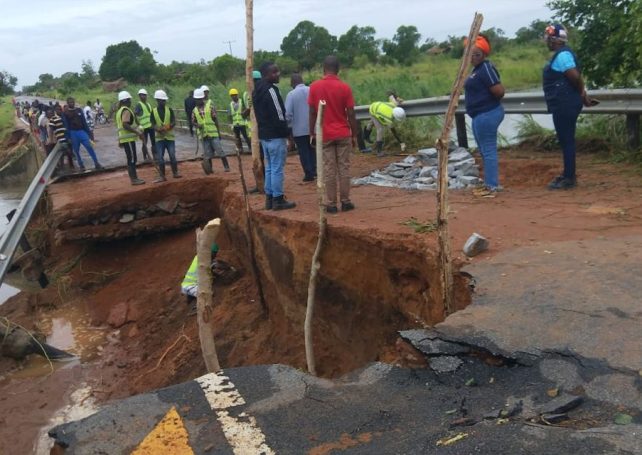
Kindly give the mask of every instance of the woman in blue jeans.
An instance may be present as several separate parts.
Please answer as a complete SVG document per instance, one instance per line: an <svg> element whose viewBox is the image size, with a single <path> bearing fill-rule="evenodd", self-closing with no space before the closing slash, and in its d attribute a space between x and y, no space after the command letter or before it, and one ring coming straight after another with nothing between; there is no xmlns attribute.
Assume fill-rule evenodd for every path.
<svg viewBox="0 0 642 455"><path fill-rule="evenodd" d="M472 119L472 127L475 140L482 156L484 175L484 186L474 193L483 196L490 195L500 189L497 150L497 134L498 128L504 118L504 109L500 102L505 93L499 74L496 69L486 58L490 54L491 48L489 41L484 35L479 35L476 41L471 55L472 71L465 83L465 96L466 112Z"/></svg>
<svg viewBox="0 0 642 455"><path fill-rule="evenodd" d="M548 110L552 115L557 138L562 148L564 168L562 174L554 179L548 186L550 190L569 189L576 187L575 155L576 153L575 138L576 123L583 106L591 106L593 102L587 95L581 75L581 70L576 56L566 44L568 37L564 26L557 24L547 26L544 35L548 48L555 53L543 69L543 88Z"/></svg>

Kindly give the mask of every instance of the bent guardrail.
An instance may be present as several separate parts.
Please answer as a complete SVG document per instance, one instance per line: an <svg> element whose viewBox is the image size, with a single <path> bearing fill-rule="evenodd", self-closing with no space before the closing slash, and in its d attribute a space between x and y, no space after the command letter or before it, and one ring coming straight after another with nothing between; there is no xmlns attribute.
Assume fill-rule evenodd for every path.
<svg viewBox="0 0 642 455"><path fill-rule="evenodd" d="M599 100L600 104L583 110L582 114L621 114L626 115L629 147L636 148L640 146L640 114L642 114L642 89L612 89L608 90L594 90L588 91L590 97ZM546 114L547 110L543 92L525 92L521 93L508 93L501 101L507 114ZM443 115L446 111L449 99L448 95L439 97L410 100L404 101L402 105L408 117ZM460 145L468 147L461 142L467 142L466 137L464 117L465 111L464 97L462 96L459 101L457 112L457 135ZM369 119L368 106L356 106L355 111L358 120L365 120Z"/></svg>
<svg viewBox="0 0 642 455"><path fill-rule="evenodd" d="M41 196L50 180L63 153L63 149L59 142L47 157L30 184L13 216L5 233L0 239L0 284L2 283L13 258L17 247Z"/></svg>

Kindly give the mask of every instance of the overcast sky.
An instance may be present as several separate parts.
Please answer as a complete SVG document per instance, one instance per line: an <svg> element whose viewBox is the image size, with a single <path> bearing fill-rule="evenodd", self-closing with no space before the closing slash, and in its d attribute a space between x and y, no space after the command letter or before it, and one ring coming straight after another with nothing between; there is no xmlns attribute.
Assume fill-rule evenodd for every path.
<svg viewBox="0 0 642 455"><path fill-rule="evenodd" d="M243 58L245 53L245 12L243 0L112 0L105 1L59 0L32 0L26 1L0 0L2 19L0 31L0 69L5 69L19 78L19 86L33 84L41 73L51 73L56 76L68 71L80 72L81 60L91 59L97 71L107 45L134 39L154 51L157 62L210 60L230 50L226 41L231 40L233 55ZM467 35L475 10L484 14L483 28L499 27L510 36L519 28L536 19L548 19L552 14L545 4L547 0L495 0L484 2L465 0L327 0L316 1L254 0L255 49L278 50L283 37L300 21L306 19L326 28L334 35L340 35L353 25L376 27L378 38L392 38L398 25L416 25L424 40L428 36L442 41L449 35Z"/></svg>

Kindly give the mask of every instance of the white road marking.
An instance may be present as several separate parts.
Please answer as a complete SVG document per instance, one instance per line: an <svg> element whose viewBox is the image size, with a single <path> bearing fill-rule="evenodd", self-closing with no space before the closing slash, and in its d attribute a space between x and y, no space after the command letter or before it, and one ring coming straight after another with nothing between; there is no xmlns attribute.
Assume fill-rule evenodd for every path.
<svg viewBox="0 0 642 455"><path fill-rule="evenodd" d="M274 451L267 445L265 436L258 426L255 418L243 412L237 417L230 415L227 409L243 405L245 401L229 378L222 373L210 373L195 380L200 385L211 408L216 414L225 436L235 455L275 455Z"/></svg>

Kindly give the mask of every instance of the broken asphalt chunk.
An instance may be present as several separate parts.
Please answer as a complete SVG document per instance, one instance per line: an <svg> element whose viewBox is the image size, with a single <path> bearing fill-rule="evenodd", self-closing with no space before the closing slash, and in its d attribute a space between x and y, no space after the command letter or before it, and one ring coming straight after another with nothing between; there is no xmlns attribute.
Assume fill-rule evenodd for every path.
<svg viewBox="0 0 642 455"><path fill-rule="evenodd" d="M583 401L583 397L579 396L575 396L567 394L564 394L540 406L538 410L541 415L548 414L558 414L567 412L579 406Z"/></svg>
<svg viewBox="0 0 642 455"><path fill-rule="evenodd" d="M463 249L464 254L469 257L473 257L488 249L489 245L489 241L484 237L477 233L473 233L464 244Z"/></svg>
<svg viewBox="0 0 642 455"><path fill-rule="evenodd" d="M401 337L412 344L417 349L427 356L448 355L455 355L466 354L470 352L470 348L460 344L446 341L436 338L436 334L426 330L416 329L418 330L408 330L399 332Z"/></svg>
<svg viewBox="0 0 642 455"><path fill-rule="evenodd" d="M451 356L439 356L431 359L429 365L434 372L439 373L450 373L456 371L463 363L463 361L457 357Z"/></svg>

